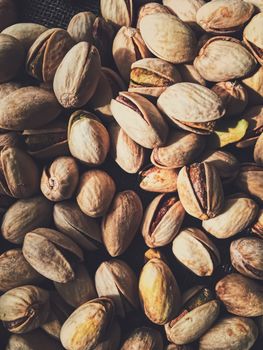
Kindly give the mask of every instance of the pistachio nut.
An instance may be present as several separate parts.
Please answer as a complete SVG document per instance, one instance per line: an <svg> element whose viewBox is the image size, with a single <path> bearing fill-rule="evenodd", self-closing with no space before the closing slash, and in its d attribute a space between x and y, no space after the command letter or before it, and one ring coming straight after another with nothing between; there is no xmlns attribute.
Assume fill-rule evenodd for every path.
<svg viewBox="0 0 263 350"><path fill-rule="evenodd" d="M151 162L158 167L168 169L179 168L192 163L202 152L205 146L205 138L202 136L195 133L190 133L185 131L171 130L165 145L154 148L151 154Z"/></svg>
<svg viewBox="0 0 263 350"><path fill-rule="evenodd" d="M44 228L38 228L30 231L26 234L23 245L23 253L25 258L36 271L50 280L61 283L65 283L75 278L75 273L72 265L76 262L83 261L83 255L82 251L71 239L59 232L52 229Z"/></svg>
<svg viewBox="0 0 263 350"><path fill-rule="evenodd" d="M20 131L26 129L37 129L47 124L56 118L60 114L61 109L53 93L37 87L30 86L28 87L21 88L11 93L4 98L0 100L0 127L9 130L15 130Z"/></svg>
<svg viewBox="0 0 263 350"><path fill-rule="evenodd" d="M143 350L163 350L163 340L161 335L159 331L148 327L140 327L142 328L137 328L132 331L124 342L120 350L128 350L132 349Z"/></svg>
<svg viewBox="0 0 263 350"><path fill-rule="evenodd" d="M32 45L35 41L43 32L47 31L47 27L44 26L36 23L17 23L5 28L2 32L2 34L6 34L11 36L15 38L20 41L20 42L23 46L26 52L27 52Z"/></svg>
<svg viewBox="0 0 263 350"><path fill-rule="evenodd" d="M204 229L215 237L219 239L224 239L233 236L249 227L255 219L258 211L258 207L256 203L245 195L241 194L237 195L230 196L225 199L225 204L222 210L222 212L215 217L208 220L203 221L202 225Z"/></svg>
<svg viewBox="0 0 263 350"><path fill-rule="evenodd" d="M164 6L165 4L162 5L158 3L154 2L149 2L145 1L147 2L139 8L137 19L137 23L136 25L139 30L140 28L140 23L143 17L147 16L151 14L160 13L171 13L167 6Z"/></svg>
<svg viewBox="0 0 263 350"><path fill-rule="evenodd" d="M259 13L251 19L251 20L247 25L244 30L243 35L244 40L246 44L253 53L256 58L261 65L263 64L263 42L262 38L263 34L262 27L263 29L263 14Z"/></svg>
<svg viewBox="0 0 263 350"><path fill-rule="evenodd" d="M61 156L65 156L69 154L69 151L67 137L67 121L63 118L64 119L58 119L41 128L34 130L23 130L23 136L26 147L28 153L35 158L40 159L48 159Z"/></svg>
<svg viewBox="0 0 263 350"><path fill-rule="evenodd" d="M183 207L176 194L172 193L165 194L161 194L154 198L152 202L148 206L145 212L144 217L142 223L142 227L141 231L146 244L152 248L157 247L164 246L170 243L178 233L180 229L185 216L185 211Z"/></svg>
<svg viewBox="0 0 263 350"><path fill-rule="evenodd" d="M57 28L53 28L47 30L40 35L32 45L29 50L27 56L26 65L26 69L28 73L35 78L41 81L47 82L52 81L55 75L57 69L66 53L71 49L74 44L74 42L67 31L63 29Z"/></svg>
<svg viewBox="0 0 263 350"><path fill-rule="evenodd" d="M199 84L203 86L206 86L206 82L196 69L193 64L182 64L177 67L182 78L182 81L185 82L195 83Z"/></svg>
<svg viewBox="0 0 263 350"><path fill-rule="evenodd" d="M182 230L173 241L172 251L177 260L194 273L199 276L211 276L216 268L220 263L220 257L219 252L217 248L210 239L206 236L204 232L199 229L195 228L187 228Z"/></svg>
<svg viewBox="0 0 263 350"><path fill-rule="evenodd" d="M176 67L170 63L157 58L145 58L140 60L133 63L131 67L130 76L130 82L128 91L155 97L159 97L162 92L169 86L182 81L180 74Z"/></svg>
<svg viewBox="0 0 263 350"><path fill-rule="evenodd" d="M164 144L168 133L168 127L163 117L156 107L148 100L144 97L138 94L129 92L120 92L116 99L113 99L111 103L111 110L113 115L117 122L130 138L140 145L146 148L152 148Z"/></svg>
<svg viewBox="0 0 263 350"><path fill-rule="evenodd" d="M70 305L76 308L88 301L97 297L97 293L96 292L94 283L87 269L83 264L79 264L74 268L75 275L74 279L66 283L62 283L54 282L55 287L57 291L64 300Z"/></svg>
<svg viewBox="0 0 263 350"><path fill-rule="evenodd" d="M59 342L58 342L54 339L46 334L41 330L37 329L28 333L19 335L15 334L14 334L9 337L7 346L4 350L37 350L35 349L42 350L47 350L45 349L54 350L63 350L63 349Z"/></svg>
<svg viewBox="0 0 263 350"><path fill-rule="evenodd" d="M124 83L118 74L110 68L102 67L101 70L101 74L96 90L94 94L90 99L89 104L99 116L106 118L106 121L108 118L112 118L112 115L110 107L111 99L116 98L119 92L126 89L126 87Z"/></svg>
<svg viewBox="0 0 263 350"><path fill-rule="evenodd" d="M7 96L11 93L21 88L22 87L21 83L17 82L16 82L10 81L12 82L4 83L0 84L0 99L2 99Z"/></svg>
<svg viewBox="0 0 263 350"><path fill-rule="evenodd" d="M78 108L86 104L95 92L99 80L101 67L100 58L98 51L96 47L86 42L80 42L71 48L65 56L56 71L53 84L54 92L60 104L65 108Z"/></svg>
<svg viewBox="0 0 263 350"><path fill-rule="evenodd" d="M244 85L247 90L248 94L249 102L251 105L262 104L263 102L263 68L261 65L255 72L248 77L242 80L242 84Z"/></svg>
<svg viewBox="0 0 263 350"><path fill-rule="evenodd" d="M215 121L221 118L225 113L225 109L222 101L214 92L207 88L198 84L184 82L175 84L167 88L160 96L157 103L160 110L164 113L177 125L181 128L200 134L209 134L215 129Z"/></svg>
<svg viewBox="0 0 263 350"><path fill-rule="evenodd" d="M263 12L263 1L261 0L245 0L245 2L253 4L257 12Z"/></svg>
<svg viewBox="0 0 263 350"><path fill-rule="evenodd" d="M175 278L172 272L166 263L159 259L154 258L148 261L144 266L141 272L139 280L139 293L142 306L147 317L154 323L162 325L172 320L177 314L181 306L181 295Z"/></svg>
<svg viewBox="0 0 263 350"><path fill-rule="evenodd" d="M217 170L213 165L206 163L195 163L191 165L183 167L178 174L177 184L179 197L182 204L187 213L202 220L206 220L217 216L221 211L224 204L224 194L220 177Z"/></svg>
<svg viewBox="0 0 263 350"><path fill-rule="evenodd" d="M263 208L259 209L257 217L254 223L252 224L250 229L251 233L256 235L260 238L263 238Z"/></svg>
<svg viewBox="0 0 263 350"><path fill-rule="evenodd" d="M102 239L105 246L109 254L113 257L120 255L126 250L132 241L139 228L142 218L143 213L143 209L141 201L139 197L135 192L130 190L125 190L127 191L120 192L116 194L111 204L107 213L103 218L102 223Z"/></svg>
<svg viewBox="0 0 263 350"><path fill-rule="evenodd" d="M232 82L228 81L226 82L220 82L215 84L211 89L213 91L221 98L226 109L225 117L231 117L235 115L240 115L245 109L247 105L248 101L248 95L246 89L241 84L236 81Z"/></svg>
<svg viewBox="0 0 263 350"><path fill-rule="evenodd" d="M156 258L162 260L167 263L167 260L165 256L161 250L159 249L153 248L149 248L144 254L144 262L146 263L150 260Z"/></svg>
<svg viewBox="0 0 263 350"><path fill-rule="evenodd" d="M134 9L133 8L133 1L131 0L118 0L112 3L107 0L100 0L100 5L101 13L104 19L109 21L113 23L114 25L119 26L129 26L132 24L133 18Z"/></svg>
<svg viewBox="0 0 263 350"><path fill-rule="evenodd" d="M16 244L21 244L23 241L26 233L39 227L47 227L51 224L52 218L52 214L53 204L49 201L43 196L37 196L26 199L22 199L17 201L12 205L9 208L6 212L3 218L1 228L1 232L4 238L9 241Z"/></svg>
<svg viewBox="0 0 263 350"><path fill-rule="evenodd" d="M262 179L263 171L263 167L254 163L242 163L241 166L240 171L236 179L235 183L238 188L256 199L262 202L263 200L263 183Z"/></svg>
<svg viewBox="0 0 263 350"><path fill-rule="evenodd" d="M177 189L177 185L178 171L175 169L162 169L158 167L150 165L144 168L139 174L139 185L143 190L151 192L157 192L162 193L175 192Z"/></svg>
<svg viewBox="0 0 263 350"><path fill-rule="evenodd" d="M23 63L25 54L24 49L21 43L15 38L9 35L0 33L0 83L8 82L16 76L20 69Z"/></svg>
<svg viewBox="0 0 263 350"><path fill-rule="evenodd" d="M254 6L251 4L243 1L237 0L227 1L229 0L217 0L205 4L197 11L196 18L197 22L205 31L210 32L222 34L226 34L235 32L240 30L245 23L252 17L254 10Z"/></svg>
<svg viewBox="0 0 263 350"><path fill-rule="evenodd" d="M21 249L11 249L0 255L0 291L6 291L16 287L36 282L40 280L40 276L30 265L25 259Z"/></svg>
<svg viewBox="0 0 263 350"><path fill-rule="evenodd" d="M93 24L96 18L95 14L89 11L85 11L87 12L80 12L73 16L70 21L68 25L67 30L70 35L74 40L77 43L84 41L88 42L92 42L93 38L92 32L93 28Z"/></svg>
<svg viewBox="0 0 263 350"><path fill-rule="evenodd" d="M237 271L246 276L256 279L263 280L263 240L257 238L249 237L245 237L236 240L232 242L230 246L230 250L231 262Z"/></svg>
<svg viewBox="0 0 263 350"><path fill-rule="evenodd" d="M61 331L61 342L65 349L70 350L83 350L81 349L89 350L93 349L104 340L107 334L110 334L114 313L114 305L111 299L107 298L97 298L99 299L94 299L83 304L72 313L63 325Z"/></svg>
<svg viewBox="0 0 263 350"><path fill-rule="evenodd" d="M59 201L68 199L72 197L75 191L78 184L79 177L79 173L78 166L76 160L72 157L59 157L54 160L51 164L43 169L40 185L41 190L45 197L52 201Z"/></svg>
<svg viewBox="0 0 263 350"><path fill-rule="evenodd" d="M241 317L231 316L226 316L220 319L215 325L210 328L210 330L201 337L199 341L199 349L202 350L247 350L252 349L253 345L257 338L258 334L258 330L255 322L251 319Z"/></svg>
<svg viewBox="0 0 263 350"><path fill-rule="evenodd" d="M109 126L108 130L110 135L111 145L110 151L112 156L115 161L125 172L133 174L137 173L143 165L146 157L146 153L144 148L131 139L121 127L117 123L113 122Z"/></svg>
<svg viewBox="0 0 263 350"><path fill-rule="evenodd" d="M137 279L132 269L123 261L117 259L113 259L108 261L104 261L98 268L95 275L95 283L97 292L100 297L107 297L111 298L114 302L116 309L116 313L120 316L124 318L128 312L134 309L138 309L139 300L138 296L137 285Z"/></svg>
<svg viewBox="0 0 263 350"><path fill-rule="evenodd" d="M30 285L26 285L15 288L8 291L0 297L0 318L5 328L12 333L24 333L37 328L46 321L49 311L49 293L41 288Z"/></svg>
<svg viewBox="0 0 263 350"><path fill-rule="evenodd" d="M223 303L226 307L227 311L235 315L246 317L254 317L263 315L263 287L259 283L244 276L236 273L233 273L228 275L219 281L216 285L215 289L218 297Z"/></svg>
<svg viewBox="0 0 263 350"><path fill-rule="evenodd" d="M197 286L186 292L183 296L183 304L182 309L178 316L165 325L165 329L168 340L179 345L187 344L196 340L207 331L218 317L220 309L219 303L208 288L201 286Z"/></svg>
<svg viewBox="0 0 263 350"><path fill-rule="evenodd" d="M257 141L255 145L254 152L254 159L257 165L263 166L263 131L257 140Z"/></svg>
<svg viewBox="0 0 263 350"><path fill-rule="evenodd" d="M151 52L157 57L169 62L176 64L192 61L194 59L196 51L196 39L193 31L177 17L171 14L163 13L153 13L142 18L140 25L141 34L145 43Z"/></svg>
<svg viewBox="0 0 263 350"><path fill-rule="evenodd" d="M129 82L131 66L135 61L152 56L150 52L146 46L142 38L139 30L131 27L121 27L117 33L114 39L112 48L112 52L114 60L120 74L124 81Z"/></svg>
<svg viewBox="0 0 263 350"><path fill-rule="evenodd" d="M109 134L104 126L96 116L91 113L82 110L78 110L72 114L69 121L68 130L68 141L70 153L76 158L86 164L90 166L94 166L102 164L106 158L107 154L109 150L110 144Z"/></svg>
<svg viewBox="0 0 263 350"><path fill-rule="evenodd" d="M105 172L101 170L95 169L97 170L91 170L83 173L80 179L79 185L76 198L78 204L81 210L87 215L91 217L99 217L104 215L107 211L111 203L114 196L116 190L116 186L114 181L110 175Z"/></svg>
<svg viewBox="0 0 263 350"><path fill-rule="evenodd" d="M16 22L17 18L17 11L15 2L12 0L0 0L0 31L2 31L2 30Z"/></svg>
<svg viewBox="0 0 263 350"><path fill-rule="evenodd" d="M95 350L119 350L121 334L121 332L119 324L117 321L113 321L112 327L111 328L110 333L106 339L97 345L94 349Z"/></svg>
<svg viewBox="0 0 263 350"><path fill-rule="evenodd" d="M232 37L224 36L217 36L210 39L203 45L194 61L194 65L202 77L206 80L213 82L219 82L242 78L250 74L255 70L257 63L253 55L242 45L240 41Z"/></svg>

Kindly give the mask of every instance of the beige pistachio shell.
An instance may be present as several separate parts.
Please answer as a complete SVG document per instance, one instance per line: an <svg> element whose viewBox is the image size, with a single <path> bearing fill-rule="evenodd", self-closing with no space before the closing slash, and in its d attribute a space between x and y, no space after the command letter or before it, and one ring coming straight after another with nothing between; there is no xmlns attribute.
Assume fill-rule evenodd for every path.
<svg viewBox="0 0 263 350"><path fill-rule="evenodd" d="M251 228L251 233L259 237L259 238L263 238L263 208L261 209L259 209L257 217Z"/></svg>
<svg viewBox="0 0 263 350"><path fill-rule="evenodd" d="M22 86L23 85L17 82L7 82L9 83L4 83L0 84L0 99L2 99L7 96L11 93L21 88Z"/></svg>
<svg viewBox="0 0 263 350"><path fill-rule="evenodd" d="M219 239L224 239L233 236L247 228L255 219L258 211L257 204L253 200L243 195L226 198L224 206L222 212L215 217L208 220L203 221L202 226L206 231L214 236Z"/></svg>
<svg viewBox="0 0 263 350"><path fill-rule="evenodd" d="M173 324L173 320L165 325L165 329L167 336L170 341L179 345L183 345L192 342L196 340L206 332L212 325L217 318L219 314L220 308L220 303L216 300L212 300L202 305L197 307L189 312L180 319Z"/></svg>
<svg viewBox="0 0 263 350"><path fill-rule="evenodd" d="M158 13L171 13L171 12L168 7L155 2L151 2L145 1L146 3L142 6L140 8L138 13L137 24L137 28L141 29L140 28L140 25L142 18L151 14Z"/></svg>
<svg viewBox="0 0 263 350"><path fill-rule="evenodd" d="M22 199L15 202L6 212L3 218L2 222L1 231L4 238L9 241L16 244L20 244L23 242L25 234L30 231L39 227L49 226L51 222L52 218L52 214L53 204L49 201L43 196L38 196L27 199Z"/></svg>
<svg viewBox="0 0 263 350"><path fill-rule="evenodd" d="M254 6L246 2L238 0L215 0L205 4L197 11L196 19L198 24L205 30L209 32L224 34L235 32L241 29L243 24L249 20L253 14L254 10Z"/></svg>
<svg viewBox="0 0 263 350"><path fill-rule="evenodd" d="M134 191L128 190L116 194L107 213L103 218L102 223L102 238L105 246L109 254L113 257L120 255L127 249L134 237L138 230L142 217L143 213L143 209L141 201L138 195Z"/></svg>
<svg viewBox="0 0 263 350"><path fill-rule="evenodd" d="M113 158L116 162L122 169L128 173L135 174L140 170L144 163L146 155L145 149L130 138L125 132L118 124L113 122L110 125L108 129L110 136L111 142L111 146L110 151Z"/></svg>
<svg viewBox="0 0 263 350"><path fill-rule="evenodd" d="M100 57L97 49L92 45L86 42L80 42L74 46L68 52L63 59L56 72L53 85L54 92L60 104L65 108L78 108L86 104L95 92L99 80L101 68Z"/></svg>
<svg viewBox="0 0 263 350"><path fill-rule="evenodd" d="M230 248L231 263L237 271L246 276L256 279L263 280L263 240L258 238L248 237L244 237L246 238L241 238L232 242Z"/></svg>
<svg viewBox="0 0 263 350"><path fill-rule="evenodd" d="M129 26L132 24L133 16L133 1L131 0L117 0L113 2L109 2L108 0L100 0L100 7L102 15L106 21L107 20L108 20L117 26Z"/></svg>
<svg viewBox="0 0 263 350"><path fill-rule="evenodd" d="M205 138L202 136L197 134L184 131L171 130L165 145L163 146L154 148L151 154L151 162L158 167L167 169L180 168L186 165L193 163L196 158L201 154L205 146Z"/></svg>
<svg viewBox="0 0 263 350"><path fill-rule="evenodd" d="M219 252L216 247L204 233L204 232L196 228L188 228L181 231L173 241L172 251L175 256L182 264L188 268L194 273L199 276L211 276L213 273L215 268L220 262L220 257Z"/></svg>
<svg viewBox="0 0 263 350"><path fill-rule="evenodd" d="M75 202L71 201L63 201L63 202L55 204L53 213L53 217L55 225L58 230L66 235L79 245L83 249L89 251L97 250L101 242L101 232L100 228L95 219L89 217L83 213Z"/></svg>
<svg viewBox="0 0 263 350"><path fill-rule="evenodd" d="M242 45L240 41L234 38L225 36L217 36L208 40L200 50L194 61L194 65L195 67L204 79L213 82L220 82L241 78L250 74L255 70L257 62L251 53Z"/></svg>
<svg viewBox="0 0 263 350"><path fill-rule="evenodd" d="M141 272L139 280L139 293L142 306L147 317L154 323L162 325L168 322L174 318L179 310L181 305L181 295L175 277L166 263L159 259L154 258L148 261L144 266Z"/></svg>
<svg viewBox="0 0 263 350"><path fill-rule="evenodd" d="M247 350L252 349L253 345L257 339L258 331L257 327L254 321L247 318L231 316L226 317L222 318L204 335L200 338L199 345L199 350L211 350L209 349L218 350Z"/></svg>
<svg viewBox="0 0 263 350"><path fill-rule="evenodd" d="M185 216L185 211L181 203L176 195L169 195L161 194L156 197L153 200L146 209L142 223L142 234L146 244L151 248L163 246L169 244L179 232L181 226Z"/></svg>
<svg viewBox="0 0 263 350"><path fill-rule="evenodd" d="M177 190L177 185L178 171L175 169L162 169L155 166L148 167L139 173L139 185L143 190L151 192L163 193L174 192Z"/></svg>
<svg viewBox="0 0 263 350"><path fill-rule="evenodd" d="M263 12L263 1L261 0L245 0L245 2L253 4L257 12Z"/></svg>
<svg viewBox="0 0 263 350"><path fill-rule="evenodd" d="M161 335L158 330L146 327L142 327L134 330L128 337L124 342L120 350L128 350L132 349L141 350L163 350L163 340Z"/></svg>
<svg viewBox="0 0 263 350"><path fill-rule="evenodd" d="M104 215L107 211L111 203L115 193L116 187L112 177L105 172L101 170L91 170L86 172L81 176L78 190L76 199L79 206L82 211L87 215L91 217L99 217Z"/></svg>
<svg viewBox="0 0 263 350"><path fill-rule="evenodd" d="M65 283L75 278L75 274L72 265L72 260L81 261L83 260L83 254L81 250L71 239L59 232L52 229L44 228L38 228L26 234L23 245L23 254L26 259L34 269L47 278L60 283ZM72 258L73 259L69 259L67 252Z"/></svg>
<svg viewBox="0 0 263 350"><path fill-rule="evenodd" d="M95 350L119 350L120 343L121 337L121 331L119 323L115 320L112 325L111 330L110 328L110 333L107 338L97 345L94 349Z"/></svg>
<svg viewBox="0 0 263 350"><path fill-rule="evenodd" d="M262 179L263 171L263 167L254 163L243 163L245 164L241 164L241 168L239 173L236 179L236 186L242 191L243 191L249 195L262 202L263 200L263 184Z"/></svg>
<svg viewBox="0 0 263 350"><path fill-rule="evenodd" d="M95 275L95 283L97 292L99 297L107 297L111 298L114 302L116 308L116 312L119 316L124 317L126 316L126 313L133 309L138 309L139 300L138 298L137 283L137 279L132 269L123 261L114 259L107 261L103 262L98 268Z"/></svg>
<svg viewBox="0 0 263 350"><path fill-rule="evenodd" d="M244 41L257 59L262 66L263 62L263 52L262 54L263 46L263 13L260 13L255 16L252 19L245 28L243 34Z"/></svg>
<svg viewBox="0 0 263 350"><path fill-rule="evenodd" d="M148 100L144 97L138 94L129 92L121 92L117 98L112 100L111 105L111 110L113 115L117 122L126 133L133 140L140 145L146 148L152 148L161 145L165 142L168 132L168 127L163 117L156 107Z"/></svg>
<svg viewBox="0 0 263 350"><path fill-rule="evenodd" d="M216 285L215 289L218 297L223 303L226 307L227 311L235 315L246 317L254 317L263 315L263 287L257 282L242 275L235 273L231 273L233 274L228 275L219 281Z"/></svg>
<svg viewBox="0 0 263 350"><path fill-rule="evenodd" d="M206 82L196 69L193 64L182 64L178 66L178 69L182 78L182 81L185 82L195 83L199 84L203 86L206 86Z"/></svg>
<svg viewBox="0 0 263 350"><path fill-rule="evenodd" d="M196 46L196 39L194 34L191 29L175 16L171 14L158 13L146 16L141 20L140 27L142 37L150 51L156 56L164 60L175 64L187 62L193 60L195 56Z"/></svg>
<svg viewBox="0 0 263 350"><path fill-rule="evenodd" d="M30 285L26 285L15 288L8 291L0 297L0 318L10 332L15 333L24 333L37 328L46 321L49 313L49 293L41 288Z"/></svg>
<svg viewBox="0 0 263 350"><path fill-rule="evenodd" d="M254 159L257 164L263 166L263 134L262 132L258 139L255 146L254 151Z"/></svg>
<svg viewBox="0 0 263 350"><path fill-rule="evenodd" d="M252 105L263 104L263 68L261 65L255 72L248 77L242 80L242 84L244 85L247 90L248 94L249 102Z"/></svg>
<svg viewBox="0 0 263 350"><path fill-rule="evenodd" d="M67 28L68 33L69 33L76 43L84 41L88 42L92 42L93 38L92 34L93 24L96 18L96 15L91 12L87 11L85 12L80 12L73 16L70 21Z"/></svg>
<svg viewBox="0 0 263 350"><path fill-rule="evenodd" d="M62 327L60 336L62 344L66 350L90 350L95 348L106 336L110 329L114 315L114 306L112 300L108 298L98 298L85 303L78 308L71 314Z"/></svg>

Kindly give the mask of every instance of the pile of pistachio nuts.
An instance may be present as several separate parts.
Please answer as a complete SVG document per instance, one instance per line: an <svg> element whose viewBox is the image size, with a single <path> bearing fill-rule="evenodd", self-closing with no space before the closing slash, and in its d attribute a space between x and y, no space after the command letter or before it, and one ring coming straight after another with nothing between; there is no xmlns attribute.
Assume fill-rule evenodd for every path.
<svg viewBox="0 0 263 350"><path fill-rule="evenodd" d="M166 0L160 1L100 0L100 17L90 12L77 13L71 20L67 29L46 27L35 23L18 23L14 0L0 0L0 211L1 215L0 260L0 349L9 350L263 350L263 49L263 0Z"/></svg>

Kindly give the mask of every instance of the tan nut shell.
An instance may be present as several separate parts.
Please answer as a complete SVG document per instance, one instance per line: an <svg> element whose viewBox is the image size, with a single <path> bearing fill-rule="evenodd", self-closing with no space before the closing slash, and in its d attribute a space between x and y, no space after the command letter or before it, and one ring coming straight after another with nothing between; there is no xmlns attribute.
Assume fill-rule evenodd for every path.
<svg viewBox="0 0 263 350"><path fill-rule="evenodd" d="M174 240L172 248L174 254L177 259L194 273L199 276L211 276L213 273L215 268L220 262L220 257L219 252L216 247L213 243L204 233L204 232L196 228L188 228L181 231Z"/></svg>
<svg viewBox="0 0 263 350"><path fill-rule="evenodd" d="M246 78L242 80L243 85L244 85L247 90L249 99L249 103L252 105L261 104L263 104L263 68L261 65L260 68L256 70L253 74Z"/></svg>
<svg viewBox="0 0 263 350"><path fill-rule="evenodd" d="M107 20L111 22L117 26L129 26L132 24L133 16L133 1L131 0L117 0L112 2L107 0L100 0L100 7L102 15L103 16L105 20Z"/></svg>
<svg viewBox="0 0 263 350"><path fill-rule="evenodd" d="M195 27L196 23L196 16L197 12L201 6L202 7L205 3L206 2L203 0L183 0L185 1L177 0L163 0L163 4L167 7L184 22L185 22L189 25Z"/></svg>
<svg viewBox="0 0 263 350"><path fill-rule="evenodd" d="M203 86L206 86L206 82L196 69L193 64L182 64L178 66L178 69L182 78L182 81L185 82L195 83L199 84Z"/></svg>
<svg viewBox="0 0 263 350"><path fill-rule="evenodd" d="M231 37L218 36L212 38L206 42L199 52L194 61L194 66L205 80L213 82L227 81L244 77L252 73L255 69L257 64L256 60L250 52L243 46L239 40Z"/></svg>
<svg viewBox="0 0 263 350"><path fill-rule="evenodd" d="M263 168L259 165L252 163L245 164L247 163L241 164L241 168L239 173L236 179L236 186L241 190L239 191L243 191L254 198L257 199L262 202L263 200L263 183L262 178L263 172Z"/></svg>
<svg viewBox="0 0 263 350"><path fill-rule="evenodd" d="M187 62L193 60L195 56L196 46L196 39L194 34L191 29L175 16L171 14L158 13L146 16L141 20L140 27L142 37L150 51L156 56L167 61L175 64Z"/></svg>
<svg viewBox="0 0 263 350"><path fill-rule="evenodd" d="M245 28L243 33L243 37L246 44L253 53L254 55L257 59L260 64L263 65L263 52L262 54L263 46L263 13L260 13L255 16L252 19Z"/></svg>
<svg viewBox="0 0 263 350"><path fill-rule="evenodd" d="M147 16L151 14L158 13L171 13L171 12L168 7L155 2L152 2L144 1L145 3L144 5L140 7L138 14L137 22L136 27L140 29L140 23L143 17Z"/></svg>
<svg viewBox="0 0 263 350"><path fill-rule="evenodd" d="M257 164L263 166L263 134L262 132L258 139L255 146L254 151L254 159Z"/></svg>
<svg viewBox="0 0 263 350"><path fill-rule="evenodd" d="M139 185L143 190L151 192L164 193L173 192L177 190L177 185L178 171L175 169L161 169L155 166L152 166L148 169L140 171L140 183Z"/></svg>

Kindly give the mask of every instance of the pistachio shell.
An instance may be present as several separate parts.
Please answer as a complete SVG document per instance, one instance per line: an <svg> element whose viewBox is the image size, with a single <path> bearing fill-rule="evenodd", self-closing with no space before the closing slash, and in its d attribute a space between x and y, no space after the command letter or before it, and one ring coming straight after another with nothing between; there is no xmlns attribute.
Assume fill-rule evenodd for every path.
<svg viewBox="0 0 263 350"><path fill-rule="evenodd" d="M128 350L132 349L143 350L163 350L163 340L161 334L157 330L146 327L142 327L134 330L128 337L124 342L120 350Z"/></svg>
<svg viewBox="0 0 263 350"><path fill-rule="evenodd" d="M245 28L243 33L243 37L245 42L249 48L253 53L259 62L259 63L263 64L263 52L262 54L263 46L263 29L262 31L263 25L263 14L261 12L252 18L252 19Z"/></svg>
<svg viewBox="0 0 263 350"><path fill-rule="evenodd" d="M206 81L202 77L194 66L193 64L182 64L178 66L178 69L182 78L182 81L185 82L195 83L199 84L203 86L206 86Z"/></svg>
<svg viewBox="0 0 263 350"><path fill-rule="evenodd" d="M119 350L121 334L121 330L118 322L116 321L114 321L110 331L110 333L106 339L97 345L94 349L95 350Z"/></svg>
<svg viewBox="0 0 263 350"><path fill-rule="evenodd" d="M263 166L263 134L262 132L258 139L255 146L254 151L254 159L257 164Z"/></svg>
<svg viewBox="0 0 263 350"><path fill-rule="evenodd" d="M142 18L151 14L158 13L171 13L167 6L165 6L155 2L150 2L146 1L146 3L142 6L139 9L137 21L137 28L141 29L140 28L140 25Z"/></svg>
<svg viewBox="0 0 263 350"><path fill-rule="evenodd" d="M116 26L130 26L132 22L133 18L133 1L131 0L118 0L111 3L110 4L108 0L100 0L100 7L102 15L105 19L111 21L109 22L113 22Z"/></svg>
<svg viewBox="0 0 263 350"><path fill-rule="evenodd" d="M175 16L171 14L161 13L147 15L141 20L140 27L142 37L150 51L157 57L169 62L177 64L178 63L182 63L190 61L194 59L196 48L196 39L194 34L191 29Z"/></svg>
<svg viewBox="0 0 263 350"><path fill-rule="evenodd" d="M155 166L150 166L142 170L139 174L139 186L144 190L152 192L157 192L164 193L173 192L177 190L177 185L178 171L175 169L161 169Z"/></svg>
<svg viewBox="0 0 263 350"><path fill-rule="evenodd" d="M260 166L253 163L243 163L242 165L241 163L241 168L239 173L236 179L236 184L238 188L256 199L257 199L262 202L263 200L263 184L262 179L263 171L263 167Z"/></svg>
<svg viewBox="0 0 263 350"><path fill-rule="evenodd" d="M96 16L94 13L87 11L83 12L80 12L73 16L70 21L67 28L68 33L69 33L76 43L84 41L88 42L92 42L93 39L92 34L93 24L96 18Z"/></svg>
<svg viewBox="0 0 263 350"><path fill-rule="evenodd" d="M249 103L252 105L261 104L263 103L263 68L262 66L259 68L252 74L248 77L242 80L243 85L246 87L248 94L249 99Z"/></svg>
<svg viewBox="0 0 263 350"><path fill-rule="evenodd" d="M256 235L260 238L263 238L263 209L259 209L257 217L251 228L251 232Z"/></svg>
<svg viewBox="0 0 263 350"><path fill-rule="evenodd" d="M253 4L255 8L257 11L258 12L263 12L263 1L261 0L245 0L245 2Z"/></svg>
<svg viewBox="0 0 263 350"><path fill-rule="evenodd" d="M16 82L7 82L9 83L4 83L0 84L0 99L1 99L7 96L11 93L21 88L23 86L20 83Z"/></svg>

